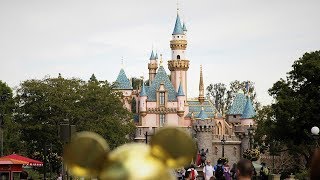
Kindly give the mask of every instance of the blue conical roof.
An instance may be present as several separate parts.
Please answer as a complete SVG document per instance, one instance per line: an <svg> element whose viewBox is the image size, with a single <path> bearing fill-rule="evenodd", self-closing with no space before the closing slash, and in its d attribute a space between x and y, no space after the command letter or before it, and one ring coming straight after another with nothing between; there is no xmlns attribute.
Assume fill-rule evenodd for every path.
<svg viewBox="0 0 320 180"><path fill-rule="evenodd" d="M247 100L241 117L243 119L249 119L253 118L256 114L256 112L255 111L251 100L250 97L247 97Z"/></svg>
<svg viewBox="0 0 320 180"><path fill-rule="evenodd" d="M183 23L183 29L182 27L183 31L187 31L187 29L185 23Z"/></svg>
<svg viewBox="0 0 320 180"><path fill-rule="evenodd" d="M177 94L177 96L185 96L183 90L181 82L180 82Z"/></svg>
<svg viewBox="0 0 320 180"><path fill-rule="evenodd" d="M177 14L175 25L172 35L179 35L179 34L183 35L183 30L180 19L179 14Z"/></svg>
<svg viewBox="0 0 320 180"><path fill-rule="evenodd" d="M141 98L143 96L147 96L147 94L145 88L144 83L142 83L142 88L140 94Z"/></svg>
<svg viewBox="0 0 320 180"><path fill-rule="evenodd" d="M153 50L152 51L150 56L150 60L155 60L157 58L155 58Z"/></svg>
<svg viewBox="0 0 320 180"><path fill-rule="evenodd" d="M158 59L158 54L156 52L155 59Z"/></svg>
<svg viewBox="0 0 320 180"><path fill-rule="evenodd" d="M205 113L203 106L200 112L201 113L199 113L197 118L203 120L208 119L208 115Z"/></svg>
<svg viewBox="0 0 320 180"><path fill-rule="evenodd" d="M118 75L117 79L115 83L115 89L133 89L129 79L127 77L124 70L123 69L122 67Z"/></svg>
<svg viewBox="0 0 320 180"><path fill-rule="evenodd" d="M237 93L227 113L229 115L241 115L243 113L245 106L246 102L246 98L244 94L242 93Z"/></svg>
<svg viewBox="0 0 320 180"><path fill-rule="evenodd" d="M154 79L154 80L150 86L149 90L147 92L149 102L150 101L156 101L157 97L156 98L157 90L158 90L161 83L163 83L168 94L168 100L171 101L176 101L176 92L163 66L161 64Z"/></svg>

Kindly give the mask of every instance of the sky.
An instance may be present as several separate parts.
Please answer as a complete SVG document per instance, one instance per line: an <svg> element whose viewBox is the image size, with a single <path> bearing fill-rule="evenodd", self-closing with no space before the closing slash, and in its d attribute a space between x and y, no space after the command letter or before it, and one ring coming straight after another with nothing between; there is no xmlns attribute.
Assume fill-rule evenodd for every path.
<svg viewBox="0 0 320 180"><path fill-rule="evenodd" d="M163 54L164 66L169 74L166 61L170 60L171 54L169 43L174 26L177 10L177 1L169 0L68 0L0 0L0 80L6 82L10 87L15 88L23 81L32 78L41 79L47 76L57 77L60 72L66 78L76 77L86 80L94 73L99 80L115 81L121 67L121 58L124 62L124 68L128 77L148 77L148 71L147 66L152 48L159 53ZM294 61L299 59L304 53L320 49L320 33L319 12L320 0L179 0L179 15L186 24L188 31L187 35L188 41L187 56L190 61L190 67L188 71L188 97L196 97L198 93L199 71L201 63L203 65L204 81L205 85L221 82L227 84L234 80L246 81L254 81L258 100L264 105L272 103L272 99L268 94L267 90L278 80L285 77Z"/></svg>

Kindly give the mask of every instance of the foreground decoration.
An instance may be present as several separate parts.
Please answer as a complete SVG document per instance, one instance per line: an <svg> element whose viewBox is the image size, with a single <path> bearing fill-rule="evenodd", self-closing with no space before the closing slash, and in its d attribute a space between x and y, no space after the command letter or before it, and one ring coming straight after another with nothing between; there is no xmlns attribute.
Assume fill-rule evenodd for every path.
<svg viewBox="0 0 320 180"><path fill-rule="evenodd" d="M179 168L184 166L190 164L196 153L196 146L191 136L184 131L180 129L172 127L167 127L159 130L151 139L150 146L142 143L132 143L123 145L112 151L110 151L106 141L98 134L91 132L81 132L76 134L72 139L71 143L64 148L64 162L68 168L70 173L75 176L88 177L97 177L103 180L149 180L176 179L176 177L171 173L173 168Z"/></svg>

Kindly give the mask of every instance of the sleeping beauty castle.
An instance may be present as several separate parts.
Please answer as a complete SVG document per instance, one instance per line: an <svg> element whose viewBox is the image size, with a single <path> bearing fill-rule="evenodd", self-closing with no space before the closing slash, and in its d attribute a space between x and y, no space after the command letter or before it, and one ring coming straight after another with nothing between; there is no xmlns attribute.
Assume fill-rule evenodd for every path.
<svg viewBox="0 0 320 180"><path fill-rule="evenodd" d="M171 59L164 63L162 56L152 51L147 66L149 73L148 83L142 83L139 89L134 89L123 68L121 70L115 82L115 89L123 93L123 100L124 106L135 114L134 118L137 126L134 140L147 143L149 138L159 128L166 126L175 126L183 128L189 132L195 138L199 150L203 149L208 152L206 157L215 163L219 157L227 157L230 164L234 163L240 159L244 150L249 148L251 139L248 129L254 122L255 111L249 96L243 93L239 93L235 95L232 105L228 110L227 114L220 114L210 100L205 97L205 86L203 80L202 67L200 67L199 78L199 93L198 97L192 98L188 97L188 71L191 60L187 58L187 31L186 24L182 22L177 12L177 14L170 43L171 53ZM170 73L168 77L165 65L166 64Z"/></svg>

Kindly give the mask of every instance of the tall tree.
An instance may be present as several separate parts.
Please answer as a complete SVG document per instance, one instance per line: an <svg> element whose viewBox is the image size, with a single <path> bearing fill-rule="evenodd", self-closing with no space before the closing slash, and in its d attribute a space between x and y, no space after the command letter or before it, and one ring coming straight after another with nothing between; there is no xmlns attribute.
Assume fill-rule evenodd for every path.
<svg viewBox="0 0 320 180"><path fill-rule="evenodd" d="M12 115L15 105L14 107L13 93L11 88L5 83L0 80L0 124L3 137L1 137L1 141L3 141L3 146L1 150L5 154L9 154L14 152L18 152L21 148L20 133L18 124L14 122L13 117L12 119ZM13 137L12 134L16 134Z"/></svg>
<svg viewBox="0 0 320 180"><path fill-rule="evenodd" d="M237 80L230 82L228 89L225 84L221 83L211 84L207 87L207 95L209 98L213 103L218 111L223 114L228 110L232 103L235 96L240 90L244 92L245 94L249 93L250 97L254 104L255 109L258 110L260 107L260 103L257 101L255 87L254 88L254 83L250 81L243 81L241 82Z"/></svg>
<svg viewBox="0 0 320 180"><path fill-rule="evenodd" d="M132 84L133 89L137 89L142 85L143 81L143 79L141 78L133 77L131 78Z"/></svg>
<svg viewBox="0 0 320 180"><path fill-rule="evenodd" d="M111 86L107 81L99 81L92 79L87 82L77 79L64 79L62 76L57 78L47 78L40 80L35 79L24 81L17 90L16 102L18 105L15 115L15 119L21 125L22 135L22 139L26 144L26 153L30 155L43 152L44 144L53 143L53 151L57 152L61 155L61 144L59 140L58 132L59 126L65 119L69 120L70 124L75 124L78 131L91 131L96 132L104 137L108 142L111 148L113 148L129 141L126 136L134 131L134 126L131 113L126 110L120 100L121 94L114 91Z"/></svg>
<svg viewBox="0 0 320 180"><path fill-rule="evenodd" d="M227 92L227 98L226 102L227 106L227 109L229 109L236 94L237 93L241 90L242 91L246 94L250 93L250 98L253 102L255 108L257 111L260 107L260 103L257 101L255 87L253 82L249 81L243 81L241 82L237 80L233 81L232 81L229 86L229 90Z"/></svg>
<svg viewBox="0 0 320 180"><path fill-rule="evenodd" d="M216 108L219 112L223 114L225 113L226 105L226 88L225 84L221 83L216 83L218 84L210 84L207 88L207 96L209 96L212 100Z"/></svg>
<svg viewBox="0 0 320 180"><path fill-rule="evenodd" d="M275 99L275 103L271 105L270 113L268 111L268 117L273 117L266 119L266 124L262 129L269 138L269 139L279 141L283 147L286 147L290 153L300 155L296 157L303 157L305 161L305 165L309 165L314 141L310 134L311 127L316 126L320 127L320 72L320 51L314 51L316 52L306 53L298 60L296 60L292 66L293 69L289 72L285 80L281 79L275 83L271 89L269 89L269 94Z"/></svg>

